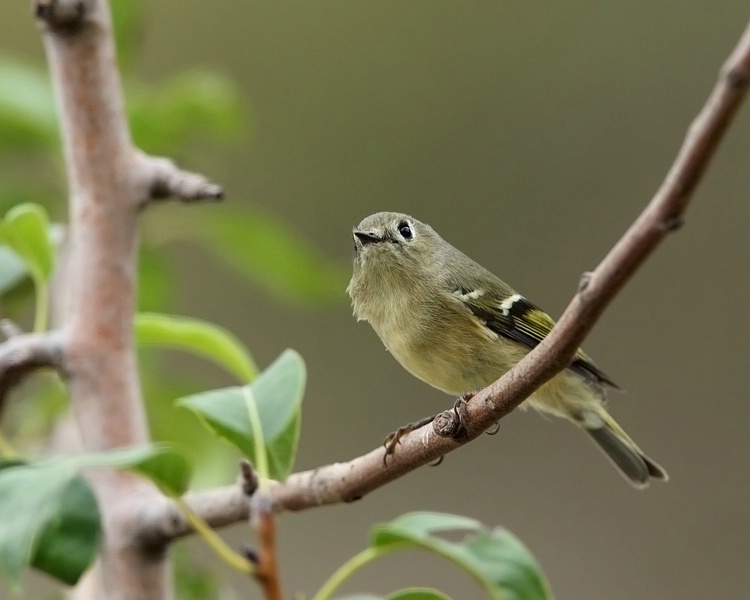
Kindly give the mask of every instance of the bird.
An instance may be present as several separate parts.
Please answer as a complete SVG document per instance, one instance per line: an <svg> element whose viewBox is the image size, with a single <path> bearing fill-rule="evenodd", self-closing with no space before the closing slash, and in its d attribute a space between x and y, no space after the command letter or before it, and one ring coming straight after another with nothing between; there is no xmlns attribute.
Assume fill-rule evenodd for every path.
<svg viewBox="0 0 750 600"><path fill-rule="evenodd" d="M396 360L415 377L448 394L463 395L487 386L503 375L549 334L555 323L547 314L496 276L446 241L428 224L400 212L378 212L367 217L353 229L354 255L352 277L347 288L356 320L368 322ZM606 390L618 386L580 349L571 364L535 391L523 404L543 413L567 419L586 432L629 483L643 489L653 479L667 481L668 475L664 468L646 455L617 423L605 408Z"/></svg>

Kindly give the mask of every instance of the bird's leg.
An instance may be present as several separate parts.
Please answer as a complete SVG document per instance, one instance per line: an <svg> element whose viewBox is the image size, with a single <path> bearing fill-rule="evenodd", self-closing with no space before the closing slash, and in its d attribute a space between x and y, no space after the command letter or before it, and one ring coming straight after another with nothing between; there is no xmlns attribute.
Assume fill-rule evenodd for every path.
<svg viewBox="0 0 750 600"><path fill-rule="evenodd" d="M480 390L482 388L464 392L456 399L452 408L448 411L442 413L444 422L437 433L443 437L450 437L454 439L460 439L466 436L466 429L464 425L466 407L468 403Z"/></svg>
<svg viewBox="0 0 750 600"><path fill-rule="evenodd" d="M434 421L436 415L432 415L418 420L401 427L387 436L383 443L385 450L383 460L386 465L388 456L394 454L396 447L400 442L401 437L426 425Z"/></svg>
<svg viewBox="0 0 750 600"><path fill-rule="evenodd" d="M466 430L463 424L465 409L468 402L481 388L460 394L451 408L438 415L429 416L401 427L387 436L383 443L385 450L383 461L387 465L387 458L394 453L403 436L439 419L433 426L436 433L442 437L449 437L459 440L466 436ZM441 457L435 465L442 462ZM491 433L496 433L496 430Z"/></svg>
<svg viewBox="0 0 750 600"><path fill-rule="evenodd" d="M461 394L456 400L452 408L443 412L436 416L433 425L433 429L440 437L449 437L455 440L459 441L466 438L468 433L464 424L467 404L482 388L478 388ZM499 429L499 423L496 423L492 428L486 431L487 434L492 435L496 434Z"/></svg>

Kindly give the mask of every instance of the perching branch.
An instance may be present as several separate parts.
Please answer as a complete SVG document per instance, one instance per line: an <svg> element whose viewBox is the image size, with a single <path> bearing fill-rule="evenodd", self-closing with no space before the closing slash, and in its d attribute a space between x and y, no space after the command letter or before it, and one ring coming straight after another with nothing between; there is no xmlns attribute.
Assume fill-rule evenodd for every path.
<svg viewBox="0 0 750 600"><path fill-rule="evenodd" d="M284 483L275 483L270 490L278 510L301 510L317 506L353 501L419 467L426 465L475 438L513 410L539 387L569 365L583 341L611 301L666 236L682 225L686 207L726 131L744 98L750 81L750 24L722 69L717 83L701 111L691 125L679 153L661 186L643 212L594 271L583 275L577 293L549 336L504 376L474 396L468 403L462 418L467 433L459 441L448 435L455 421L451 411L444 411L432 424L404 436L397 450L384 467L382 446L345 463L337 463L294 474ZM234 486L211 492L189 495L186 501L216 527L247 517L247 507L239 504L240 491ZM166 511L160 516L152 512L150 523L166 537L178 537L189 533L189 528L179 519L172 506L161 506ZM162 525L168 521L170 525L168 532Z"/></svg>
<svg viewBox="0 0 750 600"><path fill-rule="evenodd" d="M356 499L388 482L453 450L477 436L513 410L539 387L569 365L586 336L614 297L665 237L681 225L686 207L747 91L750 80L750 24L721 70L719 79L701 111L691 125L678 155L664 182L643 212L594 271L584 276L580 288L551 334L512 369L469 401L463 419L468 435L459 441L435 434L435 426L426 426L403 438L395 455L388 459L388 469L382 467L382 449L378 449L347 463L330 465L295 475L274 490L274 496L284 509L299 510L312 506ZM450 410L443 414L450 421Z"/></svg>

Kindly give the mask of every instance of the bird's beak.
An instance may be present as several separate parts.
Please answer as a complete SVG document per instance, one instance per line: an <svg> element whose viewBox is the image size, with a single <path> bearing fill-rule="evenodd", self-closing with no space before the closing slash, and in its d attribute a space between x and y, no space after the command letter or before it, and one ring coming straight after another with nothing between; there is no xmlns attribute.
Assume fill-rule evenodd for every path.
<svg viewBox="0 0 750 600"><path fill-rule="evenodd" d="M355 240L364 245L372 243L376 243L382 241L383 239L381 236L374 232L370 231L362 231L354 230L353 233Z"/></svg>

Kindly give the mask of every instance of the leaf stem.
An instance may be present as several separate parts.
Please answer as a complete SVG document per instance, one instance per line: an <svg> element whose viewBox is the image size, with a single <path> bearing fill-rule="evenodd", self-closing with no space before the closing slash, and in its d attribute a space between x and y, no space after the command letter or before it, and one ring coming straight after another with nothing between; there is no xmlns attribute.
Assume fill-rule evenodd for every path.
<svg viewBox="0 0 750 600"><path fill-rule="evenodd" d="M339 567L328 579L312 599L313 600L329 600L334 592L349 578L365 566L380 557L393 551L412 547L412 544L406 542L402 543L400 542L384 546L367 548L351 558Z"/></svg>
<svg viewBox="0 0 750 600"><path fill-rule="evenodd" d="M193 511L181 497L174 497L174 501L180 511L192 527L204 540L207 544L215 553L220 558L231 567L244 574L249 575L253 575L255 571L255 567L249 560L232 549L223 540L197 513Z"/></svg>
<svg viewBox="0 0 750 600"><path fill-rule="evenodd" d="M266 449L261 420L257 405L252 391L249 385L244 385L242 390L246 405L253 436L255 460L256 464L254 465L259 477L259 492L268 493L268 485L270 474Z"/></svg>

